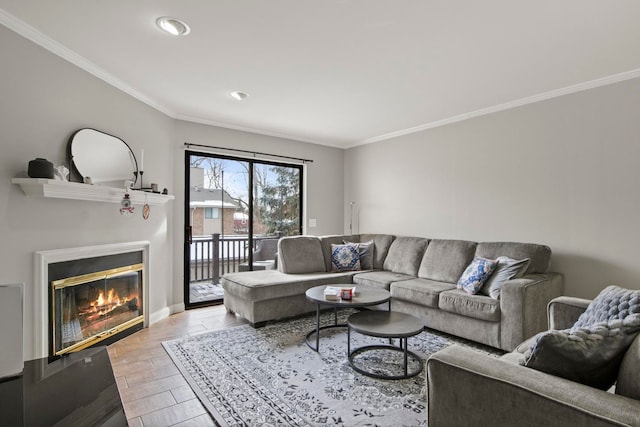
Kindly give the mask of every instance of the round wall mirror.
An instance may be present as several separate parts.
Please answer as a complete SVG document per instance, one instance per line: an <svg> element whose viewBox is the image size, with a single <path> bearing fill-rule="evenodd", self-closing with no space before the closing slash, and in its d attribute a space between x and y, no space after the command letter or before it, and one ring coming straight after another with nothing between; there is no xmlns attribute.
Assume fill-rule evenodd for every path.
<svg viewBox="0 0 640 427"><path fill-rule="evenodd" d="M77 131L73 134L69 142L69 150L70 162L74 171L83 179L90 176L92 183L112 183L119 186L124 184L125 180L136 181L138 169L136 159L134 154L126 142L119 138L90 128L85 128Z"/></svg>

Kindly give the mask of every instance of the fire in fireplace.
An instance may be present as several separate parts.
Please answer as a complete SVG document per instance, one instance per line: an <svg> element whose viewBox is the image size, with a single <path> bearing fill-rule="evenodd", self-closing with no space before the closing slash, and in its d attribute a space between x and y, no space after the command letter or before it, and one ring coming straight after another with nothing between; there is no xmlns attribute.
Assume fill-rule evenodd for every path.
<svg viewBox="0 0 640 427"><path fill-rule="evenodd" d="M86 348L145 321L142 303L143 264L139 263L121 267L51 281L52 319L52 354L57 355Z"/></svg>

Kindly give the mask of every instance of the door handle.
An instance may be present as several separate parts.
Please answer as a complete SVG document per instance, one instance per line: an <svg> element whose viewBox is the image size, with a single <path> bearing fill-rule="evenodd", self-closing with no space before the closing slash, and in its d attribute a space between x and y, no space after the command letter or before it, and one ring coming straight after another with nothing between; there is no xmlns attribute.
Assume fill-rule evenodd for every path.
<svg viewBox="0 0 640 427"><path fill-rule="evenodd" d="M193 243L192 228L192 226L187 226L186 229L185 238L188 243L191 244Z"/></svg>

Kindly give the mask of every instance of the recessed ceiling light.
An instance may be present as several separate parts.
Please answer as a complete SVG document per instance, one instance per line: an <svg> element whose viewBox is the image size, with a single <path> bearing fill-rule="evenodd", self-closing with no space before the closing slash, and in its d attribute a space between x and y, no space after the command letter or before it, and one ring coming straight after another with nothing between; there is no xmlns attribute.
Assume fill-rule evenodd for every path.
<svg viewBox="0 0 640 427"><path fill-rule="evenodd" d="M161 17L156 20L156 23L158 27L169 34L177 36L186 35L190 33L190 27L184 22L178 19L166 16L165 17Z"/></svg>
<svg viewBox="0 0 640 427"><path fill-rule="evenodd" d="M239 101L241 101L245 99L249 96L246 92L238 91L231 91L229 95L235 99Z"/></svg>

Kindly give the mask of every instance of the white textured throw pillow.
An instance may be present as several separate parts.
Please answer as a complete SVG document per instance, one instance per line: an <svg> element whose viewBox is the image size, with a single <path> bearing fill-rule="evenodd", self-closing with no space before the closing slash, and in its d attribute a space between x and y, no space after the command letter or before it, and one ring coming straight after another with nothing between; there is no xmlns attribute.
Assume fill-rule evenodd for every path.
<svg viewBox="0 0 640 427"><path fill-rule="evenodd" d="M501 289L504 283L512 279L522 277L526 271L530 263L530 259L529 258L518 260L505 256L496 257L497 264L496 268L479 293L490 296L495 299L500 299Z"/></svg>
<svg viewBox="0 0 640 427"><path fill-rule="evenodd" d="M573 327L586 327L597 323L614 319L623 319L632 314L640 314L640 290L631 290L612 285L602 290L598 296L591 302L585 311L579 318Z"/></svg>

